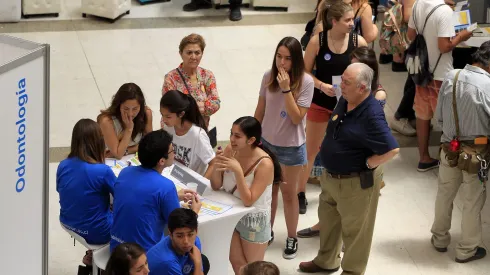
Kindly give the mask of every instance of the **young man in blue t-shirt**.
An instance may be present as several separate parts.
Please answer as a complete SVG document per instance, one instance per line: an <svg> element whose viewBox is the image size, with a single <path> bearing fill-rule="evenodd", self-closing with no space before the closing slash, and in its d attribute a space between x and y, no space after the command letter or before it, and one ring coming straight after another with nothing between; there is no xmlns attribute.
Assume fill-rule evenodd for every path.
<svg viewBox="0 0 490 275"><path fill-rule="evenodd" d="M120 243L133 242L140 245L147 251L162 239L169 214L180 206L179 200L192 200L192 208L197 214L201 205L196 193L189 190L181 190L178 194L174 184L171 180L161 175L164 168L173 165L174 153L172 142L172 136L164 130L158 130L145 135L140 142L138 150L138 156L142 166L131 166L122 170L114 186L114 220L111 232L111 241L110 245L111 251Z"/></svg>
<svg viewBox="0 0 490 275"><path fill-rule="evenodd" d="M209 269L209 262L205 256L201 254L201 243L197 236L198 230L198 215L190 209L185 209L181 208L173 211L169 216L168 225L170 235L165 237L157 244L149 250L147 254L148 264L151 274L160 275L204 275L208 273Z"/></svg>

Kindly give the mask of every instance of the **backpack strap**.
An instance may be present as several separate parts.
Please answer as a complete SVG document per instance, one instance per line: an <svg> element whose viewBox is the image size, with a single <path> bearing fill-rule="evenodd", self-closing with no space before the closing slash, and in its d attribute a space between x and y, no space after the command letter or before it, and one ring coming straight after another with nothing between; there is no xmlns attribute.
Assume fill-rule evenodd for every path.
<svg viewBox="0 0 490 275"><path fill-rule="evenodd" d="M453 84L452 93L453 91L452 100L453 116L454 116L456 132L456 138L459 138L460 136L459 118L457 108L456 89L456 87L459 75L461 71L462 70L458 70L453 80Z"/></svg>
<svg viewBox="0 0 490 275"><path fill-rule="evenodd" d="M429 18L430 18L430 17L439 7L447 5L445 4L441 4L436 6L435 6L430 12L427 16L425 21L424 24L422 31L422 36L424 31Z"/></svg>
<svg viewBox="0 0 490 275"><path fill-rule="evenodd" d="M252 171L261 161L262 159L267 158L271 158L268 156L263 156L259 158L246 170L244 174L244 177L247 177ZM237 189L237 184L236 183L234 187L231 191L231 194L234 194Z"/></svg>

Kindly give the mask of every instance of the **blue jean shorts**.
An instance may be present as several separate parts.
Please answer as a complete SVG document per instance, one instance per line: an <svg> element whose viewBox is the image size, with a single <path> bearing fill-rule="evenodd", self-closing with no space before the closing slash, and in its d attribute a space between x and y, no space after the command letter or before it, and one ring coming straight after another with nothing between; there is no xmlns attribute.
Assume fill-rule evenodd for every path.
<svg viewBox="0 0 490 275"><path fill-rule="evenodd" d="M306 145L302 144L301 146L293 147L286 147L276 146L271 144L262 138L261 140L264 146L272 152L278 159L280 163L286 166L303 166L307 164L307 158Z"/></svg>
<svg viewBox="0 0 490 275"><path fill-rule="evenodd" d="M240 238L251 243L261 244L268 243L271 238L271 224L270 217L266 219L265 217L260 218L253 222L251 222L251 219L248 214L239 221L235 229L239 234Z"/></svg>

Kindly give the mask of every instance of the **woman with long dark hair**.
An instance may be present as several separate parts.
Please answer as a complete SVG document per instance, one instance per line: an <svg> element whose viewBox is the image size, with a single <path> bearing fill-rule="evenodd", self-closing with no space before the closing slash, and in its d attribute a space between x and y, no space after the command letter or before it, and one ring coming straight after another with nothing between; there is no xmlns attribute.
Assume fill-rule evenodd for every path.
<svg viewBox="0 0 490 275"><path fill-rule="evenodd" d="M110 208L110 195L114 193L114 185L116 178L111 168L105 165L104 156L105 145L99 125L91 119L82 119L75 124L73 129L70 152L67 158L59 164L56 175L56 188L60 198L60 222L67 229L79 234L89 244L99 245L108 243L110 239L110 234L113 218ZM88 250L83 262L87 265L91 265L92 252Z"/></svg>
<svg viewBox="0 0 490 275"><path fill-rule="evenodd" d="M176 90L172 90L165 93L162 97L160 103L160 109L163 125L161 127L173 136L173 142L175 153L175 160L179 162L200 174L209 179L213 170L209 168L213 161L215 156L214 150L211 146L207 131L206 123L201 114L195 100L191 95L182 93Z"/></svg>
<svg viewBox="0 0 490 275"><path fill-rule="evenodd" d="M285 184L273 187L272 226L274 222L279 188L281 191L284 204L284 213L288 234L283 255L287 260L295 257L297 252L297 240L296 231L298 223L299 213L297 190L299 175L307 163L305 129L306 120L305 116L310 106L313 95L314 83L312 78L305 70L300 41L292 37L285 37L278 44L275 51L272 68L264 74L261 86L259 98L255 113L255 117L261 122L263 131L262 141L264 146L275 154L282 166Z"/></svg>
<svg viewBox="0 0 490 275"><path fill-rule="evenodd" d="M144 96L139 86L133 83L126 83L121 86L118 91L113 97L111 104L106 110L102 110L97 120L102 130L105 143L108 149L106 153L106 157L113 157L119 159L128 154L135 154L138 150L138 144L143 135L152 131L152 115L151 111L146 105Z"/></svg>
<svg viewBox="0 0 490 275"><path fill-rule="evenodd" d="M107 265L106 269L104 274L111 275L148 275L150 271L148 267L147 257L143 248L135 243L122 243L116 247L112 253Z"/></svg>
<svg viewBox="0 0 490 275"><path fill-rule="evenodd" d="M264 146L261 141L263 131L260 122L254 117L246 116L238 119L234 122L231 130L230 143L224 150L218 149L215 167L211 181L212 189L217 190L222 188L226 191L241 199L246 207L252 206L256 209L242 218L236 226L231 242L229 258L236 275L240 274L240 269L248 263L263 260L271 235L271 214L272 192L273 185L278 185L282 180L281 166L275 155Z"/></svg>

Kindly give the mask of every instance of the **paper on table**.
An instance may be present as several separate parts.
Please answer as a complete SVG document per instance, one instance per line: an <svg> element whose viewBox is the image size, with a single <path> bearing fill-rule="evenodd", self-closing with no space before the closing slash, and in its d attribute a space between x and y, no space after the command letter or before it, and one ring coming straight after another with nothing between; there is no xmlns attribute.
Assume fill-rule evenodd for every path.
<svg viewBox="0 0 490 275"><path fill-rule="evenodd" d="M342 94L341 92L341 88L340 86L342 79L341 81L341 76L332 76L332 85L335 91L335 93L338 101Z"/></svg>

